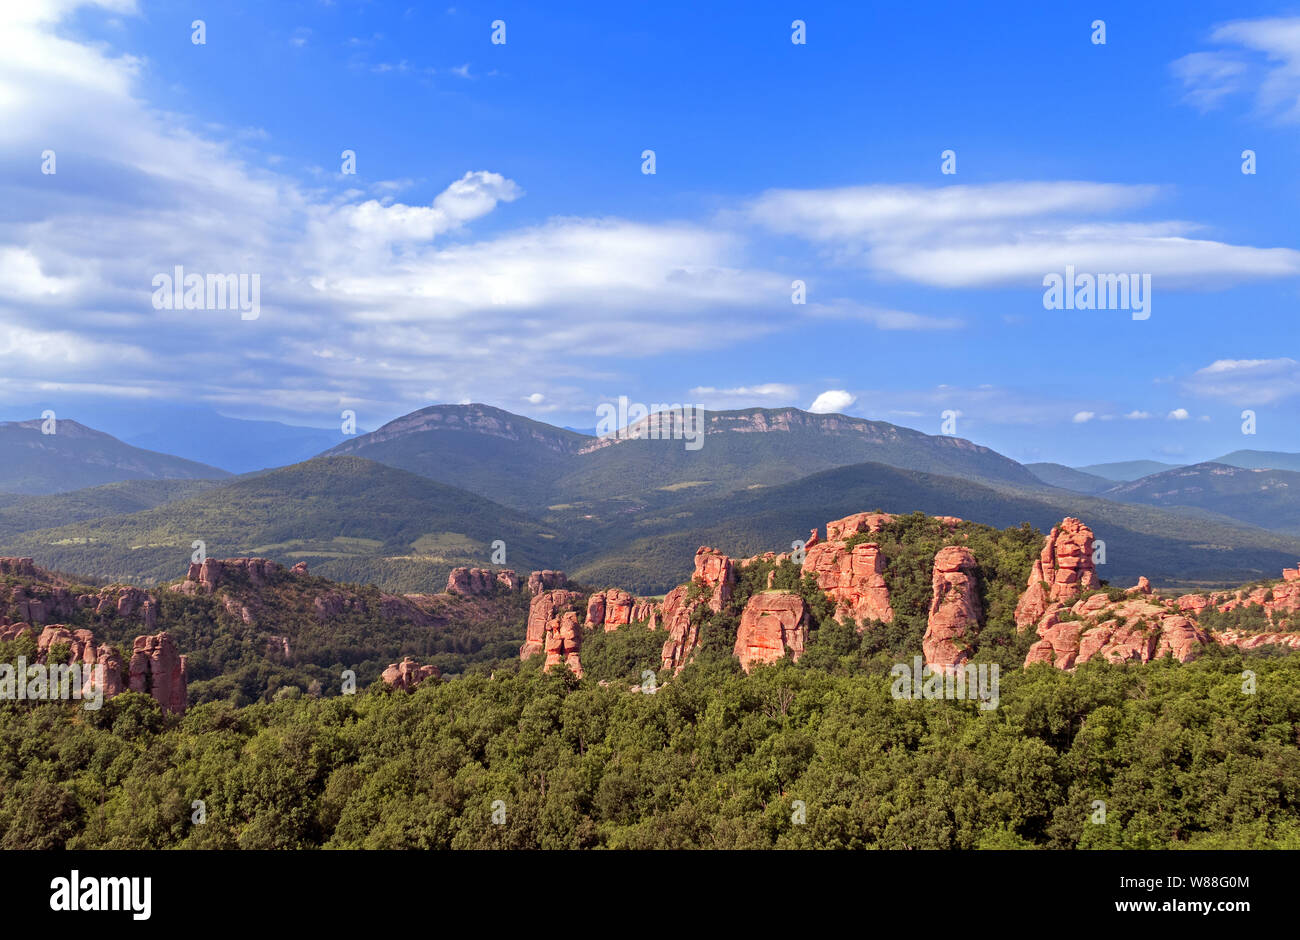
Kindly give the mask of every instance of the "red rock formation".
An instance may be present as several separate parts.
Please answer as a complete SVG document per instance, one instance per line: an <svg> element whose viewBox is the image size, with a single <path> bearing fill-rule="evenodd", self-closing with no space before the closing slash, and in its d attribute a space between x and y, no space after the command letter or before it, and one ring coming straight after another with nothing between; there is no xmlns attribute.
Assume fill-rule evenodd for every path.
<svg viewBox="0 0 1300 940"><path fill-rule="evenodd" d="M524 660L544 651L548 623L558 618L559 614L569 609L581 596L578 592L566 590L551 590L533 597L530 606L526 630L526 639L520 650L520 659Z"/></svg>
<svg viewBox="0 0 1300 940"><path fill-rule="evenodd" d="M155 635L135 637L129 671L129 685L131 690L150 694L164 709L177 714L184 713L187 704L186 671L186 657L179 654L175 645L168 633L164 632Z"/></svg>
<svg viewBox="0 0 1300 940"><path fill-rule="evenodd" d="M305 576L309 574L308 565L306 561L299 561L292 566L291 573L295 575Z"/></svg>
<svg viewBox="0 0 1300 940"><path fill-rule="evenodd" d="M1202 646L1210 641L1210 635L1189 619L1174 611L1174 605L1153 595L1127 592L1123 600L1111 601L1105 593L1093 594L1068 608L1062 603L1053 603L1041 619L1037 631L1041 639L1031 647L1025 665L1042 662L1070 670L1099 655L1112 662L1136 661L1143 663L1168 656L1185 663L1194 659ZM1071 619L1061 619L1068 611Z"/></svg>
<svg viewBox="0 0 1300 940"><path fill-rule="evenodd" d="M543 570L531 572L527 582L528 593L534 597L546 591L562 588L568 581L564 571Z"/></svg>
<svg viewBox="0 0 1300 940"><path fill-rule="evenodd" d="M223 559L208 558L203 562L190 564L184 581L171 587L172 591L186 594L213 593L227 577L246 577L252 587L261 587L270 583L275 574L283 570L277 562L257 557L242 557Z"/></svg>
<svg viewBox="0 0 1300 940"><path fill-rule="evenodd" d="M1283 569L1282 573L1284 581L1291 582L1296 581L1300 581L1300 567Z"/></svg>
<svg viewBox="0 0 1300 940"><path fill-rule="evenodd" d="M604 591L593 593L588 601L585 624L587 628L603 627L606 632L615 630L620 626L649 619L652 615L654 604L648 599L636 597L626 591L616 588L611 588Z"/></svg>
<svg viewBox="0 0 1300 940"><path fill-rule="evenodd" d="M1027 585L1018 602L1015 617L1018 628L1023 630L1039 621L1052 602L1067 601L1099 585L1093 561L1093 532L1076 518L1068 517L1046 537L1039 559L1035 561Z"/></svg>
<svg viewBox="0 0 1300 940"><path fill-rule="evenodd" d="M788 648L793 661L797 661L804 651L808 638L809 613L803 598L798 594L783 592L760 592L752 595L742 614L734 650L745 672L749 672L755 663L770 664L784 657Z"/></svg>
<svg viewBox="0 0 1300 940"><path fill-rule="evenodd" d="M20 577L37 577L37 571L32 558L9 557L0 557L0 574L10 575Z"/></svg>
<svg viewBox="0 0 1300 940"><path fill-rule="evenodd" d="M1237 631L1226 631L1214 635L1213 639L1221 645L1232 646L1247 650L1255 649L1265 645L1283 645L1293 649L1300 649L1300 633L1245 633Z"/></svg>
<svg viewBox="0 0 1300 940"><path fill-rule="evenodd" d="M891 522L896 518L893 514L885 513L861 512L836 520L827 523L827 541L846 540L856 534L863 532L873 533L878 532L887 524Z"/></svg>
<svg viewBox="0 0 1300 940"><path fill-rule="evenodd" d="M923 650L927 664L936 669L959 666L970 658L969 647L978 630L981 611L975 575L976 559L969 549L961 546L946 546L935 555L932 578L932 601L930 606L927 629L923 639Z"/></svg>
<svg viewBox="0 0 1300 940"><path fill-rule="evenodd" d="M521 582L516 572L509 569L498 570L482 568L458 567L451 570L446 587L446 592L467 596L479 596L493 593L499 585L510 591L517 590Z"/></svg>
<svg viewBox="0 0 1300 940"><path fill-rule="evenodd" d="M890 623L894 616L887 585L883 576L884 560L876 543L861 543L849 550L843 540L836 539L816 544L805 555L801 571L815 575L818 586L836 605L836 620L852 617L858 621L860 631L870 619Z"/></svg>
<svg viewBox="0 0 1300 940"><path fill-rule="evenodd" d="M440 676L440 670L434 665L420 665L409 657L405 657L400 664L390 664L383 672L381 678L384 683L397 689L408 690L413 688L426 679Z"/></svg>
<svg viewBox="0 0 1300 940"><path fill-rule="evenodd" d="M32 629L27 623L19 622L11 624L0 624L0 641L9 641L17 639L22 636L32 636Z"/></svg>
<svg viewBox="0 0 1300 940"><path fill-rule="evenodd" d="M63 625L53 624L45 627L37 640L37 662L47 662L51 646L62 645L68 647L69 655L65 662L93 667L103 666L103 696L107 699L124 691L123 678L123 660L111 646L95 642L92 631L84 629L72 630ZM82 688L82 697L93 697L96 692L95 684L100 680L93 673L84 677Z"/></svg>
<svg viewBox="0 0 1300 940"><path fill-rule="evenodd" d="M573 610L565 610L556 617L549 619L545 626L544 645L546 656L543 667L543 672L548 672L557 665L564 664L579 678L583 675L579 655L582 638L582 631L577 612Z"/></svg>
<svg viewBox="0 0 1300 940"><path fill-rule="evenodd" d="M735 579L734 564L729 557L717 550L703 546L696 551L694 570L691 582L676 588L665 597L662 610L664 626L669 634L661 653L663 668L679 672L691 657L699 644L699 625L694 613L703 606L714 612L720 612L730 600ZM692 585L698 585L693 592Z"/></svg>

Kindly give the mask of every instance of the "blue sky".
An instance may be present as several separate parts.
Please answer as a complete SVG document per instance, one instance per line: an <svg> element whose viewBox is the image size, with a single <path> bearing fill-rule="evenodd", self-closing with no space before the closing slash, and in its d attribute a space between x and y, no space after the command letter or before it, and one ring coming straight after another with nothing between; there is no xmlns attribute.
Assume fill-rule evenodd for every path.
<svg viewBox="0 0 1300 940"><path fill-rule="evenodd" d="M36 2L0 14L0 207L0 413L25 418L39 404L69 417L111 401L145 410L184 401L244 417L330 427L347 408L368 428L432 402L483 401L556 424L591 428L600 401L823 407L939 433L943 410L957 411L957 433L1023 461L1202 460L1239 448L1300 451L1297 313L1300 308L1300 7L1243 3L1096 4L902 5L743 3L703 12L694 4L481 4ZM1042 278L1068 264L1090 272L1151 274L1151 318L1135 321L1126 310L1044 310ZM154 310L150 278L180 263L189 271L260 274L262 312ZM340 173L342 150L356 151L357 174ZM790 303L792 280L807 283L808 303ZM806 22L807 44L790 43L792 20ZM1241 434L1243 409L1257 413L1257 434ZM1258 173L1242 174L1242 150L1255 150ZM45 149L56 151L57 173L39 172ZM656 174L642 174L642 150L656 151ZM956 174L939 172L946 149L956 151ZM191 42L192 20L205 21L206 44ZM1092 43L1093 20L1105 20L1106 44ZM496 19L506 21L505 45L490 42Z"/></svg>

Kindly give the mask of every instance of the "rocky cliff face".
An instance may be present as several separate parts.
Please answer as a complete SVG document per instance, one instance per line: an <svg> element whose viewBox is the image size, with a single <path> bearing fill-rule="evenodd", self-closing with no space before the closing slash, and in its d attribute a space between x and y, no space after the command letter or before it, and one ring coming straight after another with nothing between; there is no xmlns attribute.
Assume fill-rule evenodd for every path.
<svg viewBox="0 0 1300 940"><path fill-rule="evenodd" d="M923 639L923 650L926 662L933 668L953 668L970 659L970 646L978 631L982 614L975 575L976 559L969 549L962 546L946 546L935 555L932 576L932 599L929 609L927 629Z"/></svg>
<svg viewBox="0 0 1300 940"><path fill-rule="evenodd" d="M1100 586L1093 562L1093 531L1076 518L1067 517L1046 537L1039 559L1035 562L1029 577L1027 586L1017 605L1015 617L1018 628L1024 630L1038 621L1051 603L1071 600L1083 592Z"/></svg>
<svg viewBox="0 0 1300 940"><path fill-rule="evenodd" d="M1098 656L1115 663L1129 661L1145 662L1169 656L1184 662L1189 662L1210 639L1209 634L1156 597L1135 590L1122 600L1112 602L1105 593L1096 593L1069 606L1058 603L1052 604L1039 622L1037 634L1042 638L1031 647L1026 659L1026 666L1042 662L1067 670Z"/></svg>
<svg viewBox="0 0 1300 940"><path fill-rule="evenodd" d="M858 621L860 631L870 619L886 623L892 622L894 615L884 574L885 562L877 543L861 543L849 549L842 539L831 539L807 549L802 566L802 571L815 577L819 588L836 603L836 620L851 617ZM828 525L828 533L834 524Z"/></svg>
<svg viewBox="0 0 1300 940"><path fill-rule="evenodd" d="M735 568L731 558L717 550L702 546L696 551L694 569L691 582L676 588L665 597L662 612L663 624L669 635L661 653L662 667L679 673L699 645L699 626L695 614L702 606L719 613L730 600L735 580Z"/></svg>
<svg viewBox="0 0 1300 940"><path fill-rule="evenodd" d="M792 660L797 661L804 651L808 639L809 612L801 595L785 592L767 591L752 595L743 611L733 651L747 674L755 664L771 664L783 658L788 650Z"/></svg>

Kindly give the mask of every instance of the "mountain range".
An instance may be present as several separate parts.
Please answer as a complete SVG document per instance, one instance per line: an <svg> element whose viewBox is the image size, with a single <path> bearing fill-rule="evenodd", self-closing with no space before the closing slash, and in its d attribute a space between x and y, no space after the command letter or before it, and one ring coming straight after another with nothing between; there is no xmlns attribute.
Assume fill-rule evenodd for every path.
<svg viewBox="0 0 1300 940"><path fill-rule="evenodd" d="M325 576L403 591L439 590L449 568L498 560L523 568L562 568L593 583L607 581L653 595L674 585L680 557L704 543L741 555L799 538L801 521L870 509L954 515L1001 527L1027 522L1044 530L1065 515L1087 516L1107 548L1105 576L1121 580L1145 574L1169 584L1229 583L1263 576L1300 558L1300 473L1283 469L1247 469L1216 462L1160 469L1134 480L1115 480L1155 462L1073 468L1047 463L1024 465L962 438L929 435L883 422L791 408L707 412L697 450L650 417L604 439L556 427L486 405L433 405L332 446L305 462L233 476L221 468L133 446L70 419L59 419L56 434L43 434L39 420L0 425L0 441L10 444L0 487L0 550L85 576L150 584L175 578L189 560L195 541L216 556L263 555L288 563L307 561ZM1239 463L1285 463L1288 456L1243 450L1228 456ZM247 466L263 463L250 448Z"/></svg>

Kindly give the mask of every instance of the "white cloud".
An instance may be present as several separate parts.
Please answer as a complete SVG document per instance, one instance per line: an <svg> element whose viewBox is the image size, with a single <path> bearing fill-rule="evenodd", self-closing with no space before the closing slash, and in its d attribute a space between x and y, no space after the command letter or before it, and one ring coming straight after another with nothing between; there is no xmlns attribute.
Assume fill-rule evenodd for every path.
<svg viewBox="0 0 1300 940"><path fill-rule="evenodd" d="M1177 408L1169 412L1167 416L1168 420L1182 421L1188 419L1190 413L1184 408Z"/></svg>
<svg viewBox="0 0 1300 940"><path fill-rule="evenodd" d="M853 404L857 400L855 396L844 390L830 390L820 393L809 407L810 412L819 414L836 413L842 412Z"/></svg>
<svg viewBox="0 0 1300 940"><path fill-rule="evenodd" d="M540 393L531 393L525 400L531 404L536 405L545 400L545 396Z"/></svg>
<svg viewBox="0 0 1300 940"><path fill-rule="evenodd" d="M1300 17L1274 17L1230 22L1213 29L1210 41L1229 48L1206 52L1194 52L1171 63L1173 74L1183 82L1187 101L1205 110L1217 107L1232 95L1253 93L1255 108L1260 115L1287 122L1300 120Z"/></svg>
<svg viewBox="0 0 1300 940"><path fill-rule="evenodd" d="M1187 391L1200 396L1224 399L1243 406L1268 405L1300 394L1300 362L1287 356L1269 359L1220 359L1196 371L1183 385Z"/></svg>
<svg viewBox="0 0 1300 940"><path fill-rule="evenodd" d="M1152 416L1150 412L1135 409L1124 415L1124 418L1131 420L1143 420L1150 419Z"/></svg>
<svg viewBox="0 0 1300 940"><path fill-rule="evenodd" d="M1096 417L1095 412L1089 411L1079 411L1074 414L1073 419L1073 423L1080 424L1089 422Z"/></svg>
<svg viewBox="0 0 1300 940"><path fill-rule="evenodd" d="M935 187L870 185L819 190L770 190L748 205L748 218L774 232L797 236L826 246L837 261L919 283L950 288L1022 284L1041 287L1043 275L1074 265L1078 271L1148 273L1162 285L1220 287L1231 281L1300 275L1300 252L1284 248L1257 248L1192 237L1200 227L1183 221L1127 222L1084 218L1146 206L1162 191L1157 186L1064 181L1008 183Z"/></svg>

